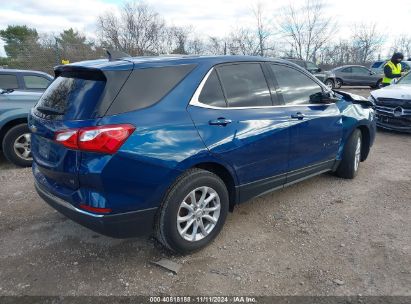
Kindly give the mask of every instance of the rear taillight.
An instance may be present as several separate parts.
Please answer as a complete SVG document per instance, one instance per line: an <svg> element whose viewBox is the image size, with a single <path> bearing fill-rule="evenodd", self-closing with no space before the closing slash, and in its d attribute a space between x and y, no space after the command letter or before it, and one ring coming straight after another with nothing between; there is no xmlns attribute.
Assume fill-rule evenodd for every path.
<svg viewBox="0 0 411 304"><path fill-rule="evenodd" d="M77 129L69 129L56 132L55 137L55 141L68 148L78 150L111 154L115 153L132 133L135 129L134 126L127 124L121 124L119 125L109 125L92 127L88 127Z"/></svg>

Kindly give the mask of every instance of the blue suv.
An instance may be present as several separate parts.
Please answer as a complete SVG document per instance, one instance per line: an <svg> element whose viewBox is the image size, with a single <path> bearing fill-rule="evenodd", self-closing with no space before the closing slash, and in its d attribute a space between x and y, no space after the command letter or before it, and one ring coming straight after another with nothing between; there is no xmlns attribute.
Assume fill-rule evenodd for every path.
<svg viewBox="0 0 411 304"><path fill-rule="evenodd" d="M358 171L359 163L367 158L374 140L376 128L373 105L363 98L342 92L333 92L308 72L290 62L259 57L233 56L184 56L180 57L143 57L88 61L57 67L55 79L32 110L29 119L29 126L32 132L33 171L37 192L48 204L75 221L98 232L115 237L127 237L151 233L168 249L183 254L197 250L209 244L221 230L228 212L233 210L234 206L255 197L322 173L330 171L343 178L354 178Z"/></svg>

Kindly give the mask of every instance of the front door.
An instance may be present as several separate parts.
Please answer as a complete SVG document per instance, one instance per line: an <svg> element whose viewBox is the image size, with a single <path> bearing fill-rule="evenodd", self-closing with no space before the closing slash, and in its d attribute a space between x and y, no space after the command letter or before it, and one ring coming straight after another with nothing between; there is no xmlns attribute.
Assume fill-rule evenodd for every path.
<svg viewBox="0 0 411 304"><path fill-rule="evenodd" d="M235 169L240 186L240 200L243 201L276 187L280 187L285 183L287 167L287 157L289 141L289 119L280 108L274 106L278 101L275 93L270 89L263 71L263 66L259 63L242 63L217 66L207 75L201 92L195 94L188 110L198 130L200 135L210 152Z"/></svg>
<svg viewBox="0 0 411 304"><path fill-rule="evenodd" d="M336 104L315 104L310 97L317 93L322 93L323 89L312 77L304 73L286 65L274 64L270 64L273 73L284 102L284 110L288 115L290 123L290 149L288 155L288 163L289 173L287 176L287 183L289 183L319 172L329 170L333 165L339 148L342 135L342 116Z"/></svg>

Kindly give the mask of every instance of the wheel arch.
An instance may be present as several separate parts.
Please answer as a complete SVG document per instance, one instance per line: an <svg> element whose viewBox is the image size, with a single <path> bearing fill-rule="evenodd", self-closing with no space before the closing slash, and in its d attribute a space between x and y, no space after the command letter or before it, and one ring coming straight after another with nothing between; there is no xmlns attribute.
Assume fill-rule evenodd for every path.
<svg viewBox="0 0 411 304"><path fill-rule="evenodd" d="M361 161L365 161L367 158L370 151L371 143L371 134L369 129L368 126L364 125L358 125L356 129L359 129L361 132L361 139L362 137L361 144Z"/></svg>
<svg viewBox="0 0 411 304"><path fill-rule="evenodd" d="M195 165L191 168L197 168L205 170L211 172L215 174L223 181L227 188L229 195L229 211L233 211L234 207L238 202L239 195L237 190L235 178L230 170L220 163L216 162L212 162L202 162Z"/></svg>

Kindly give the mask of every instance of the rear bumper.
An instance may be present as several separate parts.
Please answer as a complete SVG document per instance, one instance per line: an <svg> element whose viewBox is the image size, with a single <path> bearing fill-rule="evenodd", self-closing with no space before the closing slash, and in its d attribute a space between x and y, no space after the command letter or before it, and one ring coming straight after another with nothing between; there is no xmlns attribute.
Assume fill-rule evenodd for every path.
<svg viewBox="0 0 411 304"><path fill-rule="evenodd" d="M77 208L65 201L57 197L46 190L42 186L35 182L35 187L39 195L52 207L67 217L80 224L92 230L107 236L118 238L125 238L146 235L150 235L153 231L155 214L158 208L153 208L125 213L104 215L91 213Z"/></svg>

